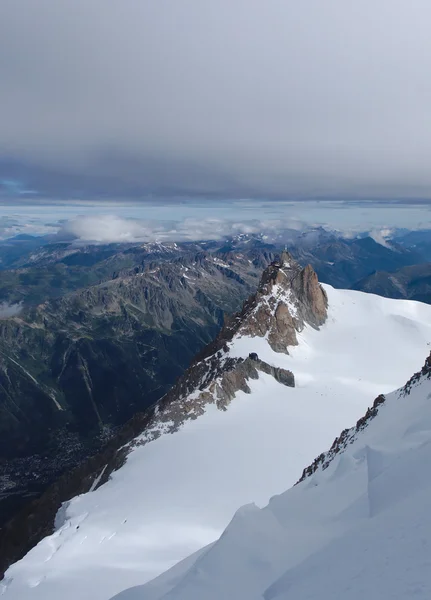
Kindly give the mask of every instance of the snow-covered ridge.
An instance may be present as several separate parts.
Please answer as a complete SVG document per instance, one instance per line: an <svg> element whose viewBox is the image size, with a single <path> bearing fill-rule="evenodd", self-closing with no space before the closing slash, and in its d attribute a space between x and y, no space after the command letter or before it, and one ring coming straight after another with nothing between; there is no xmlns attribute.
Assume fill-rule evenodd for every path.
<svg viewBox="0 0 431 600"><path fill-rule="evenodd" d="M336 290L327 285L319 298L329 300L323 325L312 321L313 303L295 303L300 318L309 317L295 331L295 344L277 352L268 340L268 331L247 329L245 319L234 319L220 338L191 367L179 384L176 397L155 406L153 419L135 439L124 465L111 475L111 479L89 493L72 498L64 510L60 528L9 569L3 585L5 600L77 600L108 600L118 592L142 584L200 548L217 540L239 506L252 503L264 507L272 497L295 483L303 466L309 464L345 427L354 423L364 412L371 399L403 384L428 352L431 338L431 306L414 302L390 300L357 292ZM242 566L232 560L243 580L250 580L250 600L261 581L261 566L266 564L270 572L264 583L269 586L287 568L285 563L272 565L273 554L285 558L285 533L268 510L249 506L237 515L234 526L212 548L233 537L239 545L238 561L245 546L253 547L254 527L245 535L241 523L259 523L257 535L268 552L261 555L257 547L254 574L249 574L249 556ZM217 402L217 393L202 396L212 384L218 384L228 365L242 365L253 352L268 366L294 373L296 388L281 385L273 375L259 371L259 378L247 378L247 390L239 388L228 403ZM173 586L172 574L138 593L137 599L155 589L160 598ZM200 560L211 558L210 577L205 575L199 585L204 585L225 566L223 546L219 553L221 563L215 568L208 550L200 554ZM317 289L311 272L300 277L301 269L295 279L298 290ZM214 589L219 595L184 596L187 600L237 597L232 590L220 589L216 583ZM319 523L295 542L295 550L320 528ZM182 566L176 567L177 581L190 573ZM257 302L248 302L242 315L252 313ZM274 536L267 531L267 522L281 545L274 551ZM292 315L279 323L291 327ZM303 489L313 477L293 489ZM274 335L281 330L273 326ZM101 483L107 480L105 470ZM325 478L331 467L323 472Z"/></svg>
<svg viewBox="0 0 431 600"><path fill-rule="evenodd" d="M243 339L264 338L253 343L257 348L261 342L266 347L268 343L276 351L289 354L289 346L298 344L296 334L308 324L316 328L326 320L327 295L317 281L317 276L310 267L303 269L284 252L279 261L272 263L264 272L258 290L244 305L243 310L230 319L212 344L208 345L168 394L158 404L143 433L133 440L131 448L154 440L164 433L175 433L187 421L201 416L209 403L224 411L238 392L251 393L249 381L258 379L261 373L272 376L279 384L294 387L294 375L290 370L276 365L276 361L267 362L245 348L239 354L237 341ZM320 304L317 309L313 305L317 299Z"/></svg>
<svg viewBox="0 0 431 600"><path fill-rule="evenodd" d="M372 406L368 408L366 414L357 421L356 426L349 429L344 429L338 437L334 441L329 451L322 453L314 460L312 464L304 469L301 477L297 483L301 483L305 478L309 477L319 469L325 470L337 456L339 454L344 452L349 444L352 444L357 439L358 433L368 426L369 422L378 415L379 406L386 401L385 395L380 394L374 401Z"/></svg>
<svg viewBox="0 0 431 600"><path fill-rule="evenodd" d="M328 600L338 598L353 600L389 598L399 600L415 597L425 600L431 597L430 541L431 529L429 510L431 499L431 482L428 476L431 453L431 359L428 358L423 368L402 388L379 400L375 412L364 416L361 427L350 430L347 444L329 462L283 494L273 497L264 509L249 504L239 509L219 540L184 561L148 584L119 593L114 600L221 600L225 598L240 600Z"/></svg>
<svg viewBox="0 0 431 600"><path fill-rule="evenodd" d="M379 413L379 409L386 401L386 395L380 394L374 401L371 407L368 408L366 414L358 420L355 426L349 429L343 430L340 435L334 441L329 451L321 454L315 459L311 465L305 468L298 483L309 477L319 469L325 470L337 456L339 454L344 452L348 446L354 443L358 437L359 433L369 425L370 421L376 417ZM431 378L431 353L425 362L421 370L414 374L405 385L404 387L399 390L399 397L408 396L415 387L422 384L425 380Z"/></svg>
<svg viewBox="0 0 431 600"><path fill-rule="evenodd" d="M294 386L294 376L289 369L279 366L273 359L268 362L259 358L258 354L244 348L240 354L234 346L239 339L262 338L265 348L268 344L277 352L289 353L289 346L298 344L296 335L308 324L316 328L326 320L327 296L323 289L318 283L316 273L309 267L302 269L287 253L283 253L280 260L271 264L264 272L257 292L245 302L242 311L230 318L213 343L207 346L173 388L158 404L155 413L145 431L134 443L143 444L156 438L163 432L173 433L188 420L202 415L208 403L215 403L217 407L224 410L239 391L250 393L249 380L257 379L260 373L271 375L279 383L290 386ZM254 346L260 345L257 339Z"/></svg>

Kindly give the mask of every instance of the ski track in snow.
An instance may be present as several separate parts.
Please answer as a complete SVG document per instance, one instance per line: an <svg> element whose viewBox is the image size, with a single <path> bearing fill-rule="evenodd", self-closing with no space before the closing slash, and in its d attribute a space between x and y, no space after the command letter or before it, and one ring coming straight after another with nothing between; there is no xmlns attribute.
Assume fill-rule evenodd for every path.
<svg viewBox="0 0 431 600"><path fill-rule="evenodd" d="M422 365L431 341L431 306L410 301L392 300L358 292L337 290L325 285L329 299L329 318L319 331L307 327L298 335L299 345L289 349L290 355L275 354L263 338L240 338L231 342L231 356L244 356L256 351L261 359L294 372L297 388L283 387L267 374L249 383L253 394L238 393L225 413L211 404L201 418L187 422L174 436L169 434L134 450L123 467L103 487L69 501L61 527L8 570L3 586L4 600L108 600L122 590L145 583L185 557L217 539L240 505L248 505L239 511L221 539L210 551L198 553L202 564L213 553L208 572L195 566L189 595L172 595L172 599L261 600L263 591L286 571L290 554L298 562L327 543L329 533L337 532L341 544L351 514L362 522L366 517L356 493L369 483L363 472L365 461L363 455L340 459L335 476L332 467L286 493L296 507L295 522L280 527L279 516L274 514L284 495L274 498L267 509L259 509L298 480L304 467L329 446L341 430L354 424L378 395L400 387ZM244 588L220 591L218 595L198 595L206 581L226 567L226 560L233 563ZM170 573L143 589L124 592L124 600L159 599L172 585L172 577L182 578L186 567L179 565ZM320 498L321 482L334 478L348 490L347 498ZM283 600L283 583L267 599ZM412 439L427 435L426 431L412 431L419 426L410 422ZM233 538L234 555L219 548ZM341 520L335 510L348 511ZM293 598L322 598L310 594ZM381 506L377 490L374 505ZM252 556L247 556L246 547L252 547ZM262 551L252 546L257 539ZM186 559L187 566L195 559Z"/></svg>

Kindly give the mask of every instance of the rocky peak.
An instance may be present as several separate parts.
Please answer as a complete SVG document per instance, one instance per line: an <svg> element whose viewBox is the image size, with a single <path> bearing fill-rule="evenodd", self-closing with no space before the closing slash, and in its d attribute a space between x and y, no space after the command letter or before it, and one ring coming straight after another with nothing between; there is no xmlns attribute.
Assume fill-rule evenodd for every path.
<svg viewBox="0 0 431 600"><path fill-rule="evenodd" d="M231 357L229 347L234 338L243 336L266 337L273 351L288 353L288 346L298 344L296 333L302 330L306 323L317 329L327 318L327 295L318 282L317 276L311 266L301 268L286 251L280 257L272 262L264 271L257 291L245 302L241 311L228 319L216 339L199 354L185 373L159 404L158 420L167 416L170 422L177 422L190 417L196 410L198 415L206 403L213 402L223 410L239 390L249 393L248 379L258 379L260 371L269 374L282 384L294 387L294 375L289 371L275 367L261 360L254 354L238 358ZM172 419L172 408L178 415ZM184 410L183 402L187 403L187 410ZM194 399L190 405L190 398Z"/></svg>
<svg viewBox="0 0 431 600"><path fill-rule="evenodd" d="M327 315L327 297L326 293L319 283L316 274L310 264L303 268L286 252L282 252L279 260L273 261L264 272L258 290L245 304L240 314L235 317L236 327L234 332L240 335L245 335L262 337L267 336L268 342L274 351L288 353L288 346L297 345L297 334L307 324L317 328L325 322Z"/></svg>

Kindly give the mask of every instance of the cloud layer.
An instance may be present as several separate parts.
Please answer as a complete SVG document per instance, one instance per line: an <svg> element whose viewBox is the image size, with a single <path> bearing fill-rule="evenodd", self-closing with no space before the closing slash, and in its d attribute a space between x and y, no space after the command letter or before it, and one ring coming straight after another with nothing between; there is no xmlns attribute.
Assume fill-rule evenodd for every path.
<svg viewBox="0 0 431 600"><path fill-rule="evenodd" d="M294 219L264 221L256 219L248 220L244 222L215 218L207 218L203 219L189 218L176 222L123 218L113 215L96 215L94 216L80 216L65 222L57 234L60 239L64 236L68 239L72 238L82 243L108 243L113 242L122 243L133 242L219 240L225 239L242 233L251 234L257 234L262 233L275 235L284 228L299 230L306 225Z"/></svg>
<svg viewBox="0 0 431 600"><path fill-rule="evenodd" d="M320 226L332 230L342 231L345 236L369 231L382 244L396 228L414 229L431 229L430 215L431 208L427 202L349 202L335 201L295 202L275 200L269 201L212 201L208 200L181 203L156 201L151 203L139 202L55 202L19 205L15 202L0 205L0 242L18 235L22 237L7 243L19 244L28 236L47 235L51 241L74 240L99 243L153 241L177 241L207 239L221 239L241 233L264 233L272 235L286 229L298 231Z"/></svg>
<svg viewBox="0 0 431 600"><path fill-rule="evenodd" d="M0 121L0 159L18 164L41 185L68 186L77 193L102 189L114 195L150 192L237 195L284 195L310 196L326 194L424 196L431 193L431 124L428 111L431 101L431 38L429 34L431 7L428 0L363 0L359 2L308 0L217 0L124 0L116 3L103 0L2 0L0 7L0 79L2 86Z"/></svg>

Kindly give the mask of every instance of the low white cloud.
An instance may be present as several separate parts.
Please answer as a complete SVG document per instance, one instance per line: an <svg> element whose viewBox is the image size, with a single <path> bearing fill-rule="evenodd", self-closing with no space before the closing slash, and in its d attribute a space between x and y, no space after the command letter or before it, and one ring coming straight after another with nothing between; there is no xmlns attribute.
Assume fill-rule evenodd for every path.
<svg viewBox="0 0 431 600"><path fill-rule="evenodd" d="M20 313L23 307L21 303L10 304L6 302L2 302L1 304L0 302L0 319L6 319L11 317L16 316Z"/></svg>
<svg viewBox="0 0 431 600"><path fill-rule="evenodd" d="M261 221L256 219L240 221L218 218L211 218L199 219L190 217L179 221L163 221L125 218L114 215L101 215L79 216L64 223L59 235L73 236L78 242L93 243L114 243L166 241L220 240L242 234L254 234L263 233L274 236L279 232L286 229L293 229L297 231L301 229L306 225L296 219L287 219L282 221L278 219Z"/></svg>
<svg viewBox="0 0 431 600"><path fill-rule="evenodd" d="M127 219L112 215L92 215L77 217L65 223L63 227L64 232L73 236L79 240L98 243L121 242L134 242L148 239L151 232L147 227L144 222L133 219Z"/></svg>
<svg viewBox="0 0 431 600"><path fill-rule="evenodd" d="M393 236L394 230L390 228L385 228L381 229L376 229L369 232L369 236L376 242L384 247L391 248L389 241L392 236Z"/></svg>

